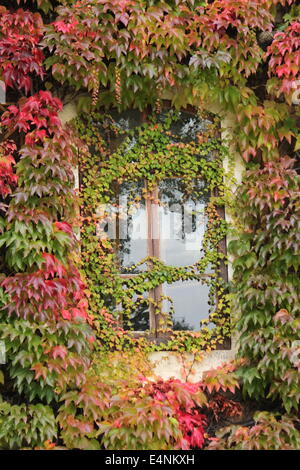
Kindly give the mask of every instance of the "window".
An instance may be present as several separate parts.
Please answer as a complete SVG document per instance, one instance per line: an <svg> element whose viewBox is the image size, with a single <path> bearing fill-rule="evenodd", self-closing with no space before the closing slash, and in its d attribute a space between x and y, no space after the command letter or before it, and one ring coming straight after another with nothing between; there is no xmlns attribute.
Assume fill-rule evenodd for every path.
<svg viewBox="0 0 300 470"><path fill-rule="evenodd" d="M123 328L139 334L149 330L157 338L164 335L165 331L178 330L197 332L203 327L202 323L216 308L218 301L218 293L214 287L214 279L221 275L225 285L227 281L227 272L223 257L207 256L207 234L210 229L206 211L213 198L218 196L217 180L222 186L222 176L212 181L211 172L219 172L223 160L215 158L214 145L202 146L199 154L195 143L200 133L206 130L209 123L187 113L180 113L180 119L174 120L163 138L163 147L157 146L155 132L152 143L151 137L143 141L144 146L137 152L131 151L138 148L138 140L143 132L131 132L127 141L121 136L110 140L112 159L105 163L105 168L113 168L112 176L107 172L111 190L106 199L111 201L101 210L105 216L97 229L98 236L113 242L117 271L122 287L122 294L115 303L114 309ZM118 118L114 124L125 133L133 129L141 129L139 120L133 112ZM170 145L176 147L175 163L166 159L166 170L160 160L166 158L163 151L155 153L157 148L169 149ZM188 168L185 157L180 155L181 142L192 146L188 149L191 157ZM226 253L225 237L216 240L220 253ZM203 167L208 168L209 178L204 178L198 170ZM224 209L219 206L217 210L220 218L224 218ZM211 317L207 328L212 329L215 323ZM118 168L118 161L123 161L124 168ZM159 116L162 122L165 116Z"/></svg>
<svg viewBox="0 0 300 470"><path fill-rule="evenodd" d="M199 260L206 226L205 208L209 199L208 192L198 199L193 196L185 196L181 178L170 178L161 181L155 188L149 191L145 181L127 181L120 185L118 193L119 199L119 210L111 214L110 222L106 222L102 235L115 238L118 255L118 260L121 276L125 279L132 279L140 273L152 269L152 263L151 258L155 258L170 267L180 267L190 271ZM172 328L176 330L185 330L196 331L200 330L200 320L207 319L209 312L209 288L204 281L212 274L208 268L206 273L198 275L198 279L188 280L181 280L170 283L165 282L151 290L149 294L153 299L153 304L148 306L144 301L145 295L136 296L136 310L130 321L124 321L124 326L136 331L155 330L159 328L160 316L154 313L153 305L161 303L161 307L165 313L172 311ZM197 194L198 190L203 190L203 181L195 179L193 192Z"/></svg>

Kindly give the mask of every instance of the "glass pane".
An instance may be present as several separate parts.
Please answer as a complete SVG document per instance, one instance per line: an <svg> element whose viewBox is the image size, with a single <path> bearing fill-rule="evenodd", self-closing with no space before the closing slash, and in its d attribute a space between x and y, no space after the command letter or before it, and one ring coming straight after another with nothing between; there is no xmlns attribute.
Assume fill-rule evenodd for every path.
<svg viewBox="0 0 300 470"><path fill-rule="evenodd" d="M171 123L171 132L176 135L177 135L181 142L186 142L197 141L197 137L199 133L203 132L207 132L208 128L213 123L207 119L200 118L192 114L185 112L179 112L179 119Z"/></svg>
<svg viewBox="0 0 300 470"><path fill-rule="evenodd" d="M165 284L163 287L163 294L172 298L173 302L174 313L172 317L173 321L173 330L181 330L200 331L200 320L203 320L207 318L209 313L209 287L197 281L179 281L171 284ZM166 300L164 306L167 312L169 310L170 302Z"/></svg>
<svg viewBox="0 0 300 470"><path fill-rule="evenodd" d="M123 327L125 330L136 331L144 331L150 329L150 316L149 305L145 298L147 295L146 292L143 296L139 295L135 295L133 298L134 303L134 312L129 316L124 314L123 321Z"/></svg>
<svg viewBox="0 0 300 470"><path fill-rule="evenodd" d="M118 219L117 236L119 247L119 259L122 268L131 268L129 269L123 269L122 272L138 272L148 267L144 264L135 268L134 266L147 256L147 217L145 200L143 195L144 181L132 182L127 181L121 184L119 195L119 203L120 207Z"/></svg>
<svg viewBox="0 0 300 470"><path fill-rule="evenodd" d="M114 125L120 129L124 131L128 131L137 127L141 125L142 123L142 114L140 111L136 110L127 110L120 113L115 111L111 111L110 113L112 117L114 120Z"/></svg>
<svg viewBox="0 0 300 470"><path fill-rule="evenodd" d="M205 209L208 198L207 193L202 196L197 196L197 193L204 190L204 183L200 180L195 180L193 191L193 195L186 196L184 187L181 179L177 178L163 180L159 186L159 198L160 202L159 213L160 237L161 238L160 249L160 258L168 265L179 267L191 265L198 261L202 257L200 252L206 227Z"/></svg>

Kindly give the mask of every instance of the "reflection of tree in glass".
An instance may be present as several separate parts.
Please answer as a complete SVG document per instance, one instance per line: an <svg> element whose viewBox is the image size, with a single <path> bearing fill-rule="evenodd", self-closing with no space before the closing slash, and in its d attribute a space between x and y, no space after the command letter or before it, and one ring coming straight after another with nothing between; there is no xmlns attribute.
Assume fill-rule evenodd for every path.
<svg viewBox="0 0 300 470"><path fill-rule="evenodd" d="M150 329L149 318L150 318L149 307L148 302L136 302L134 311L129 318L124 318L123 325L124 330L138 331L144 331Z"/></svg>
<svg viewBox="0 0 300 470"><path fill-rule="evenodd" d="M142 121L142 114L140 111L136 110L127 110L120 113L116 111L111 111L111 114L115 122L115 126L125 131L127 131L135 128L141 125Z"/></svg>
<svg viewBox="0 0 300 470"><path fill-rule="evenodd" d="M173 330L176 331L193 331L194 329L193 327L188 324L184 318L181 320L177 320L173 319Z"/></svg>
<svg viewBox="0 0 300 470"><path fill-rule="evenodd" d="M172 232L171 237L166 237L166 242L168 253L172 253L172 245L176 254L181 252L169 238L181 239L182 246L192 238L186 234L201 232L201 228L205 223L205 219L199 220L197 215L201 213L209 199L209 192L203 180L195 178L191 175L189 181L178 178L169 178L159 182L159 194L160 204L163 208L164 216L165 232L169 232L168 228L175 228L176 233ZM120 268L122 273L137 274L147 269L147 263L137 267L135 265L147 256L147 240L136 240L131 234L136 231L137 227L146 223L146 207L144 193L145 184L143 180L138 181L126 180L120 185L117 198L122 197L127 201L123 210L127 215L126 228L127 235L120 233L120 216L118 221L117 238ZM170 142L174 143L198 141L198 134L204 131L209 126L210 121L193 116L188 113L179 113L179 119L171 123L170 132L165 133L164 137L166 145ZM134 303L133 312L130 318L123 318L124 328L137 331L149 330L149 307L146 301ZM141 115L133 112L115 116L118 120L117 127L126 131L140 125ZM129 154L129 150L139 143L138 127L131 136L125 152L130 156L130 162L139 161L139 152ZM184 318L173 320L173 330L194 330L193 326L189 325ZM168 115L163 113L158 116L158 121L164 121ZM197 204L203 205L200 209L196 208ZM201 154L202 159L210 156ZM151 149L151 138L149 138L149 148ZM179 162L179 176L182 170ZM188 211L184 206L188 202ZM202 257L199 249L199 259ZM163 231L161 237L165 236Z"/></svg>
<svg viewBox="0 0 300 470"><path fill-rule="evenodd" d="M174 137L174 141L188 142L197 141L197 135L201 132L206 132L208 128L213 122L208 119L204 119L194 115L188 112L179 112L176 119L172 121L170 126L170 130ZM158 121L164 122L169 112L162 112L158 117Z"/></svg>
<svg viewBox="0 0 300 470"><path fill-rule="evenodd" d="M185 201L192 201L195 203L204 203L208 201L209 197L208 191L204 191L205 189L205 181L196 178L191 181L192 189L190 193L187 192L186 187L184 181L180 178L168 178L163 180L159 184L159 198L162 203L166 203L170 206L178 204L182 205ZM199 193L203 193L203 195L199 197Z"/></svg>
<svg viewBox="0 0 300 470"><path fill-rule="evenodd" d="M118 231L119 259L121 266L126 267L126 272L137 273L141 270L138 268L130 268L140 260L136 259L137 244L131 235L134 228L134 217L137 213L137 211L145 211L145 200L143 196L144 182L141 180L137 181L124 181L119 189L119 197L121 205L125 203L127 207L121 207L121 211L123 212L123 218L126 214L126 221L124 222L120 216L118 220ZM144 256L140 256L142 260L146 255L146 240L140 242L140 245L144 245ZM126 239L121 232L120 227L123 222L124 226L122 230L126 229Z"/></svg>
<svg viewBox="0 0 300 470"><path fill-rule="evenodd" d="M205 191L205 182L199 179L195 179L191 181L192 186L190 194L187 192L183 180L179 178L168 178L159 182L159 196L160 204L164 209L165 215L169 212L177 213L181 215L181 226L175 235L177 239L181 238L183 241L185 238L185 234L196 231L196 213L195 211L196 205L201 203L206 204L209 199L209 195L208 191ZM184 206L187 202L191 207L195 206L191 214L187 213Z"/></svg>

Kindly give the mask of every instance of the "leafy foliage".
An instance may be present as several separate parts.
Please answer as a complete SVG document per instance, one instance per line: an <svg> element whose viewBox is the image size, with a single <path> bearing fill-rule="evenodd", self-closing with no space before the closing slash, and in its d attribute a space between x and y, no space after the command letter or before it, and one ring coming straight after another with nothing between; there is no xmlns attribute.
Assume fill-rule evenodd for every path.
<svg viewBox="0 0 300 470"><path fill-rule="evenodd" d="M39 46L39 43L42 36L43 23L41 17L38 13L33 13L20 9L12 13L5 10L0 12L0 28L1 32L0 39L0 70L7 87L20 89L24 89L27 94L31 91L32 81L31 75L36 75L43 79L44 74L43 65L44 55Z"/></svg>
<svg viewBox="0 0 300 470"><path fill-rule="evenodd" d="M1 221L1 265L5 272L1 276L1 333L7 355L7 363L1 367L4 384L0 389L4 399L0 409L1 432L0 437L1 447L18 448L22 446L41 446L58 435L53 409L44 405L58 402L63 391L80 385L90 364L91 344L94 339L87 310L85 286L75 265L76 239L72 227L76 213L76 200L72 187L75 144L70 129L64 129L57 114L62 108L62 103L49 92L41 90L29 97L20 97L16 104L10 105L1 116L1 128L4 132L1 150L1 196L10 196L4 217ZM7 86L14 85L19 94L32 92L33 83L45 75L42 67L43 55L39 45L43 24L40 14L20 10L11 13L1 8L2 36L0 40L0 65ZM16 144L6 140L13 135ZM17 173L12 173L13 163Z"/></svg>
<svg viewBox="0 0 300 470"><path fill-rule="evenodd" d="M33 405L11 405L5 402L0 402L0 447L3 449L18 449L24 447L30 447L41 446L47 440L51 440L56 438L57 432L56 423L53 411L50 407L41 404Z"/></svg>
<svg viewBox="0 0 300 470"><path fill-rule="evenodd" d="M68 271L53 255L45 254L43 256L44 261L40 270L30 274L17 274L13 277L7 277L2 284L10 298L11 302L6 305L8 315L15 315L26 319L31 317L35 320L43 321L63 318L67 320L82 318L87 319L88 317L86 309L87 303L84 297L83 284L75 267L71 265ZM76 307L73 307L75 299L77 302Z"/></svg>
<svg viewBox="0 0 300 470"><path fill-rule="evenodd" d="M82 264L91 292L90 303L96 322L101 347L122 348L132 344L129 333L123 331L118 322L118 318L128 319L128 330L132 329L130 323L139 302L148 307L153 306L160 317L159 329L169 335L169 340L160 345L149 345L147 349L186 350L195 354L200 349L213 348L224 341L230 330L229 311L230 299L226 291L226 285L220 274L220 264L226 261L226 256L218 247L228 231L227 223L219 216L218 209L226 203L230 204L230 192L227 182L223 181L224 174L223 161L228 151L219 141L217 134L217 123L207 121L207 129L201 128L194 141L185 141L180 136L176 136L170 125L176 126L180 118L170 113L159 115L128 132L118 128L118 121L107 115L103 120L99 114L93 113L88 120L78 120L77 125L81 138L88 146L81 151L80 166L83 175ZM184 194L199 200L205 200L208 190L214 195L218 190L218 196L212 196L207 204L204 215L207 221L207 228L197 262L192 266L175 267L170 266L158 259L151 257L151 268L137 272L134 278L124 279L120 273L118 257L114 245L114 241L97 235L97 227L104 217L99 211L99 205L112 204L118 209L118 202L115 197L115 186L127 180L133 181L146 180L149 191L164 178L181 177ZM196 280L206 272L209 265L212 273L203 280L203 284L209 286L210 315L208 320L201 322L201 332L172 332L169 313L164 313L163 303L164 297L159 301L153 300L152 289L166 282L170 284L179 280ZM195 188L195 174L205 183L204 189ZM114 153L110 152L110 144L121 139L122 143ZM150 262L148 257L139 261L139 266ZM205 325L211 321L216 327L209 330ZM197 118L192 116L191 123L198 123ZM133 200L132 204L140 202ZM106 138L102 137L105 131Z"/></svg>
<svg viewBox="0 0 300 470"><path fill-rule="evenodd" d="M275 76L279 78L281 83L279 88L278 93L282 92L289 96L295 89L295 80L299 80L300 46L300 22L294 21L283 31L277 32L271 45L268 50L267 56L270 56L269 67L269 72L270 76Z"/></svg>
<svg viewBox="0 0 300 470"><path fill-rule="evenodd" d="M14 153L16 150L16 144L12 141L4 141L6 142L1 142L0 147L0 192L1 196L5 198L9 194L12 192L12 188L14 188L17 183L18 179L16 174L14 174L13 169L14 163L15 165Z"/></svg>
<svg viewBox="0 0 300 470"><path fill-rule="evenodd" d="M67 81L73 86L96 90L101 84L104 89L100 94L101 102L108 104L118 104L119 88L121 85L122 107L136 105L142 110L147 103L154 103L160 93L160 88L167 89L185 83L192 71L213 68L220 71L221 75L229 73L235 80L241 73L247 76L256 71L262 57L262 52L258 45L255 33L255 28L270 30L272 17L264 5L257 1L233 0L206 2L160 2L156 4L145 2L141 0L120 2L113 0L107 2L82 0L76 3L75 9L72 5L59 7L57 20L47 27L43 44L54 54L46 60L46 67L52 67L53 76L63 83ZM121 84L117 84L120 73ZM107 93L106 88L112 93Z"/></svg>
<svg viewBox="0 0 300 470"><path fill-rule="evenodd" d="M67 387L75 387L81 383L84 378L84 373L89 365L88 358L82 355L86 348L86 344L90 337L90 331L82 322L75 324L62 320L55 325L47 323L41 324L19 319L12 324L1 324L2 337L6 344L6 352L8 364L8 376L10 380L8 398L14 389L21 395L25 394L29 401L36 399L42 400L50 404L54 401L58 401L60 392Z"/></svg>
<svg viewBox="0 0 300 470"><path fill-rule="evenodd" d="M205 383L185 383L172 379L165 381L151 376L149 368L142 355L134 352L125 356L118 354L109 359L109 355L102 360L98 357L89 376L79 392L69 392L64 396L65 404L60 408L58 420L62 429L62 436L67 446L88 449L105 448L109 449L154 450L203 448L206 438L207 415L212 409L216 420L222 412L232 417L239 412L239 407L220 395L207 399ZM236 386L236 379L232 379L231 386ZM225 383L224 390L228 390ZM147 378L142 374L147 373Z"/></svg>
<svg viewBox="0 0 300 470"><path fill-rule="evenodd" d="M213 439L208 448L210 450L294 450L299 450L300 446L300 434L295 425L296 423L294 419L286 415L279 417L273 414L265 412L260 412L255 415L255 425L249 428L236 426L224 428L217 434L217 438Z"/></svg>
<svg viewBox="0 0 300 470"><path fill-rule="evenodd" d="M243 233L238 240L231 242L231 249L236 257L234 264L238 307L240 312L237 327L240 332L240 356L246 358L246 362L240 369L245 391L252 397L262 397L266 394L271 398L280 398L288 413L292 409L298 410L299 402L299 371L297 362L292 362L291 355L299 339L299 224L300 219L299 190L299 176L292 168L293 160L287 157L275 162L270 162L261 169L254 169L248 172L246 181L239 191L238 202L240 221L245 228Z"/></svg>
<svg viewBox="0 0 300 470"><path fill-rule="evenodd" d="M232 114L232 144L245 159L247 171L236 198L236 223L240 233L231 246L234 257L237 328L240 334L240 355L243 359L239 371L246 396L279 400L288 413L299 411L299 177L293 167L296 161L286 157L299 149L299 109L292 104L292 95L299 78L299 4L293 0L218 0L212 1L74 0L28 2L19 0L15 4L31 9L12 11L0 5L0 75L14 104L2 106L0 155L1 235L1 280L7 278L1 286L1 329L8 346L8 363L0 369L1 391L6 401L0 403L0 446L5 448L36 447L52 448L57 435L53 411L45 404L60 401L59 421L67 447L88 448L188 448L203 447L206 419L216 418L222 413L236 415L239 411L235 403L223 397L221 392L236 386L236 378L230 369L209 373L198 388L171 380L166 382L133 378L129 385L100 376L86 375L90 363L91 343L95 342L87 309L85 286L73 262L77 257L76 239L73 232L76 200L72 188L75 147L71 132L61 125L58 116L63 104L42 86L69 97L79 92L78 105L88 110L93 106L145 109L149 104L159 112L163 98L170 98L177 109L196 102L198 107L207 102L219 106L221 116ZM254 427L226 430L224 440L212 442L211 448L300 449L295 416L259 414ZM126 338L96 292L91 292L91 310L101 314L97 327L104 335L106 348L141 347L135 340ZM95 246L93 213L85 214L84 239L90 241L84 262L93 262L95 256L108 256L101 266L111 274L113 256L109 246ZM185 164L194 152L186 148L169 149L168 170L175 162L188 176L205 168ZM179 331L170 347L195 352L195 342ZM110 296L116 287L117 298L122 298L120 285L111 286L101 271L94 272L87 266L92 281L100 280ZM215 207L210 207L212 244L224 233L225 227L215 226ZM123 173L103 168L101 176L122 178L133 166L126 162ZM268 35L272 43L265 53L259 42L260 31ZM155 173L154 158L138 167L141 174L149 168ZM93 160L89 166L86 160L89 181L96 175ZM85 193L93 208L97 196L91 190ZM156 143L160 141L159 129L148 129ZM124 310L134 307L130 297ZM215 175L216 168L208 167L204 170ZM107 152L98 138L99 151ZM203 392L212 399L205 403ZM228 314L227 302L221 308Z"/></svg>

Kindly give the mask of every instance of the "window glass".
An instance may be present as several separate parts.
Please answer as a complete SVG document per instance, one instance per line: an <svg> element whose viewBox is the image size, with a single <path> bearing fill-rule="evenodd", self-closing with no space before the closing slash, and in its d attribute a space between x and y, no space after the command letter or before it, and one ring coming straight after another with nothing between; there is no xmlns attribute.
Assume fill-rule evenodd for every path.
<svg viewBox="0 0 300 470"><path fill-rule="evenodd" d="M123 321L123 327L125 330L136 331L145 331L150 329L150 312L149 305L146 299L147 294L142 295L134 295L133 299L135 306L134 312L129 316L131 317L124 316Z"/></svg>
<svg viewBox="0 0 300 470"><path fill-rule="evenodd" d="M112 126L103 126L102 134L108 143L115 165L116 157L115 151L123 143L121 151L127 160L123 170L116 174L116 178L111 180L109 190L103 199L110 203L99 210L99 214L105 213L104 222L97 227L98 236L114 240L113 246L115 250L114 261L124 283L124 292L118 296L120 303L114 307L119 312L120 322L125 330L144 331L152 328L152 332L158 327L160 319L164 320L158 311L162 306L162 313L168 312L172 314L173 330L200 331L200 321L207 318L210 312L209 288L204 277L213 273L215 266L202 266L203 248L207 226L206 209L211 196L205 182L197 177L197 163L203 159L211 161L218 155L214 145L197 149L201 135L208 132L212 122L208 119L203 119L187 111L181 112L163 111L156 117L158 122L168 122L164 137L157 147L155 138L151 143L151 133L146 140L146 149L149 142L150 161L165 140L175 145L182 143L191 143L195 162L195 166L184 172L184 164L170 165L170 178L164 178L166 173L160 174L157 170L155 157L147 170L151 173L148 177L145 170L135 174L134 168L140 168L145 153L131 150L140 140L140 129L151 122L146 113L131 110L120 113L112 112ZM158 274L154 281L147 284L138 275L152 269L151 261L140 263L147 257L157 258L170 267L178 268L187 267L182 272L191 274L202 272L196 280L191 280L172 282L180 277L175 270L165 268L160 263L154 264ZM145 178L145 181L132 181L130 178ZM199 271L190 267L199 262ZM170 297L172 301L162 300L162 296ZM185 181L178 176L185 173ZM120 184L120 178L129 178ZM149 305L148 296L153 300ZM157 183L160 177L165 179ZM161 151L157 156L161 158Z"/></svg>
<svg viewBox="0 0 300 470"><path fill-rule="evenodd" d="M186 196L182 182L179 178L171 178L160 182L159 189L159 195L160 205L159 209L160 255L161 259L168 265L178 267L191 265L197 262L201 256L200 250L201 250L206 227L205 209L208 199L208 195L196 197L197 191L203 191L204 186L202 180L195 180L194 185L194 195Z"/></svg>
<svg viewBox="0 0 300 470"><path fill-rule="evenodd" d="M119 208L117 222L117 241L119 249L119 260L122 272L135 273L147 268L146 264L136 267L134 266L147 256L147 215L145 199L143 195L144 183L143 181L134 182L130 181L126 181L120 185L119 198Z"/></svg>
<svg viewBox="0 0 300 470"><path fill-rule="evenodd" d="M173 303L174 313L172 317L174 330L181 330L200 331L200 320L203 320L207 318L209 313L209 287L195 280L196 281L178 281L171 284L165 284L163 287L164 294L172 299ZM168 313L170 310L170 303L167 299L164 303L164 307Z"/></svg>

